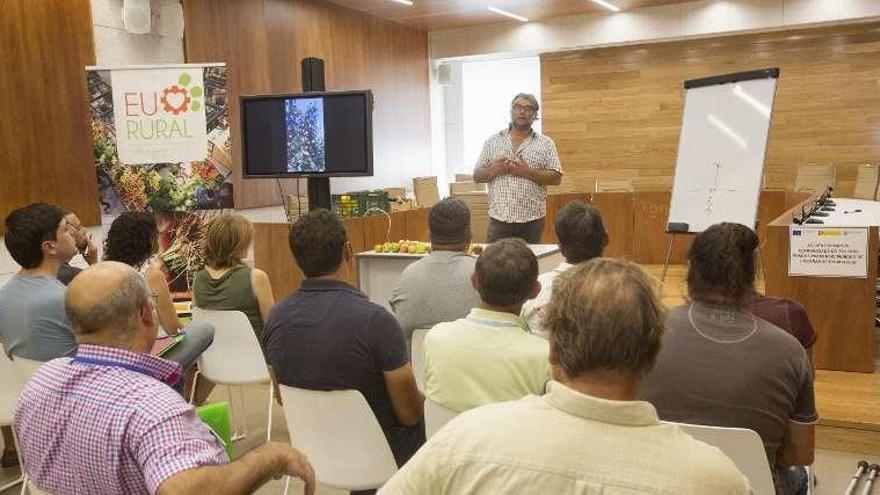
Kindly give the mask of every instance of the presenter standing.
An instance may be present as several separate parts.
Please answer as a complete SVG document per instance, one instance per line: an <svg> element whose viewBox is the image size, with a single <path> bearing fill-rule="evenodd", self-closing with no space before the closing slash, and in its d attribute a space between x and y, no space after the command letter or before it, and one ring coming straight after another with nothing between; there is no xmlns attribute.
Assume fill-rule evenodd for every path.
<svg viewBox="0 0 880 495"><path fill-rule="evenodd" d="M555 144L550 138L534 131L531 124L536 120L539 104L532 94L519 93L512 101L509 127L493 135L485 142L473 174L474 181L488 183L489 218L487 239L490 243L506 237L518 237L530 244L539 244L544 225L546 213L546 186L561 183L562 171Z"/></svg>

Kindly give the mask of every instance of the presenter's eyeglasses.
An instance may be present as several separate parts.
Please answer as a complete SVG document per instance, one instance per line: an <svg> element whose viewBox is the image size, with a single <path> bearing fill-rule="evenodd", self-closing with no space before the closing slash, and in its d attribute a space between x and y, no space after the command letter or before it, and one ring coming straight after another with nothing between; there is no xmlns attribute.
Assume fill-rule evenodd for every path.
<svg viewBox="0 0 880 495"><path fill-rule="evenodd" d="M514 112L535 113L536 111L535 107L528 105L523 105L515 104L511 107Z"/></svg>

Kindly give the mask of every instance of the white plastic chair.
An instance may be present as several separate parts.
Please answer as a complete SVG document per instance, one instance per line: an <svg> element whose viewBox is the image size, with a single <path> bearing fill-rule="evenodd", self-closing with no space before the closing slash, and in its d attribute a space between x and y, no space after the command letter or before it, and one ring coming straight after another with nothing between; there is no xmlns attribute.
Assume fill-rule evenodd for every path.
<svg viewBox="0 0 880 495"><path fill-rule="evenodd" d="M430 438L448 422L456 417L459 413L434 402L426 398L424 404L424 417L426 438Z"/></svg>
<svg viewBox="0 0 880 495"><path fill-rule="evenodd" d="M267 443L271 439L274 393L271 376L259 343L251 325L245 314L239 311L222 311L193 308L193 320L211 323L215 329L213 344L200 356L189 402L193 401L199 374L217 384L226 385L229 392L231 408L234 403L230 386L238 386L254 384L268 384L268 413L266 437ZM247 435L246 420L244 408L243 391L240 391L241 409L237 415L239 424L232 439L237 440Z"/></svg>
<svg viewBox="0 0 880 495"><path fill-rule="evenodd" d="M737 467L747 478L755 495L775 495L775 490L769 465L761 438L755 431L748 429L673 423L677 425L694 438L707 444L717 447L732 460Z"/></svg>
<svg viewBox="0 0 880 495"><path fill-rule="evenodd" d="M378 421L361 393L355 390L325 391L316 391L280 385L284 411L292 444L306 454L315 471L318 482L329 487L350 491L376 489L382 486L397 470L396 462ZM284 488L286 494L290 479L288 478Z"/></svg>
<svg viewBox="0 0 880 495"><path fill-rule="evenodd" d="M411 363L417 386L420 391L424 391L424 371L425 367L424 362L424 339L429 329L415 329L412 334L411 347Z"/></svg>
<svg viewBox="0 0 880 495"><path fill-rule="evenodd" d="M12 362L6 354L1 345L0 348L0 426L12 426L14 423L14 417L16 405L20 395L22 386ZM25 479L23 474L16 479L6 484L0 486L0 493L18 484L23 484L22 493L24 493L24 487ZM25 472L22 464L21 473ZM18 444L17 438L13 440Z"/></svg>

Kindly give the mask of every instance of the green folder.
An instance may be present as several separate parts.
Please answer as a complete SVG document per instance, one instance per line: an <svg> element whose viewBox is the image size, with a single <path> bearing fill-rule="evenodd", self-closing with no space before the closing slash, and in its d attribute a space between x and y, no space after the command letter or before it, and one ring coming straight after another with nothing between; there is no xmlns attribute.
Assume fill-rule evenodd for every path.
<svg viewBox="0 0 880 495"><path fill-rule="evenodd" d="M227 402L216 402L195 408L196 413L200 418L211 430L214 435L225 449L230 461L233 459L233 443L231 439L229 407Z"/></svg>

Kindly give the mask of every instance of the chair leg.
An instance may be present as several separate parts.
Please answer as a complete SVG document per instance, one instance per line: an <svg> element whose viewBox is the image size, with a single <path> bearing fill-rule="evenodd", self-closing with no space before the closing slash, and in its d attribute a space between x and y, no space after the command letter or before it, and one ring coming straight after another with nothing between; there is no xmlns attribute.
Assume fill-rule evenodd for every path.
<svg viewBox="0 0 880 495"><path fill-rule="evenodd" d="M284 495L287 495L289 490L289 486L291 478L290 476L286 476L285 478L286 478L284 490Z"/></svg>
<svg viewBox="0 0 880 495"><path fill-rule="evenodd" d="M244 437L240 430L240 414L238 405L233 394L232 387L228 385L226 385L228 399L230 411L230 424L233 429L230 440L234 442Z"/></svg>
<svg viewBox="0 0 880 495"><path fill-rule="evenodd" d="M274 389L271 379L268 384L269 390L268 408L267 431L266 441L267 443L271 441L271 434L273 418Z"/></svg>
<svg viewBox="0 0 880 495"><path fill-rule="evenodd" d="M248 433L247 420L246 416L247 412L246 408L246 404L244 396L244 386L238 386L240 404L241 408L240 422L243 432L243 436L247 437Z"/></svg>
<svg viewBox="0 0 880 495"><path fill-rule="evenodd" d="M197 369L194 374L193 377L193 381L191 386L191 390L189 399L189 403L193 405L194 397L196 392L199 374L200 374L199 370Z"/></svg>
<svg viewBox="0 0 880 495"><path fill-rule="evenodd" d="M22 495L25 492L26 480L25 476L21 475L16 479L4 485L0 486L0 493L21 483L22 485Z"/></svg>

